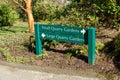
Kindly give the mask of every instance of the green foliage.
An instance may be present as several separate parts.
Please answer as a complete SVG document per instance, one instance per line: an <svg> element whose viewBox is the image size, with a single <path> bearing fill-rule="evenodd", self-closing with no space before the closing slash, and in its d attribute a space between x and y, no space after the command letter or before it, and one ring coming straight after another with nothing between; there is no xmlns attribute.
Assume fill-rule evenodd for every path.
<svg viewBox="0 0 120 80"><path fill-rule="evenodd" d="M116 37L114 41L114 45L113 43L114 47L114 51L113 49L114 56L116 56L120 54L120 32L117 37L116 35Z"/></svg>
<svg viewBox="0 0 120 80"><path fill-rule="evenodd" d="M100 19L100 23L101 21L104 27L105 26L112 27L110 26L118 28L120 27L120 16L119 18L120 14L120 4L117 3L117 0L103 0L105 1L101 0L96 0L94 4L94 7L97 9L95 11L97 15Z"/></svg>
<svg viewBox="0 0 120 80"><path fill-rule="evenodd" d="M117 4L116 0L93 0L95 1L87 0L89 1L81 0L72 0L72 3L69 5L64 8L66 8L64 12L62 12L66 14L66 16L61 16L61 24L68 25L84 26L90 27L89 26L99 27L97 26L112 27L119 28L120 26L120 5Z"/></svg>
<svg viewBox="0 0 120 80"><path fill-rule="evenodd" d="M60 45L60 42L59 42L55 40L46 40L42 39L42 43L44 48L49 49L50 49L51 46L55 47L56 45ZM30 36L29 41L30 39L29 49L33 52L35 52L36 45L35 44L35 36ZM45 51L46 53L46 50L42 50ZM44 53L44 52L43 51L43 53Z"/></svg>
<svg viewBox="0 0 120 80"><path fill-rule="evenodd" d="M55 46L60 44L61 43L55 40L43 40L43 44L45 48L46 47L48 49L51 47L49 46L54 46L55 48Z"/></svg>
<svg viewBox="0 0 120 80"><path fill-rule="evenodd" d="M26 35L28 38L28 34L22 34L16 33L18 34L10 34L5 36L1 36L0 39L0 46L6 47L10 49L12 49L17 48L15 49L20 48L22 47L22 50L24 48L25 50L25 46L21 45L21 43L25 43L25 41L27 38L25 40ZM19 44L19 47L18 46Z"/></svg>
<svg viewBox="0 0 120 80"><path fill-rule="evenodd" d="M88 14L86 11L85 13L82 7L81 10L75 8L71 8L69 9L68 10L68 14L65 16L60 17L61 23L63 25L70 25L83 26L89 27L94 25L97 24L98 24L99 17L98 19L97 15L96 17L94 13L88 11Z"/></svg>
<svg viewBox="0 0 120 80"><path fill-rule="evenodd" d="M0 48L0 51L7 61L8 62L12 62L21 63L30 62L34 62L34 58L31 57L31 58L18 57L16 57L12 56L9 52L9 49L7 48L3 48L5 49Z"/></svg>
<svg viewBox="0 0 120 80"><path fill-rule="evenodd" d="M5 3L3 2L1 3L0 4L0 26L6 26L14 24L12 23L15 22L18 18L18 14L14 11L16 10L14 10L9 6Z"/></svg>
<svg viewBox="0 0 120 80"><path fill-rule="evenodd" d="M48 58L48 54L46 50L47 49L43 49L43 51L42 55L37 55L36 58L45 59L43 58Z"/></svg>
<svg viewBox="0 0 120 80"><path fill-rule="evenodd" d="M84 55L88 54L88 49L87 45L81 45L79 46L73 46L73 47L69 49L68 53L66 54L66 58L69 58L73 55L80 55L80 54ZM96 54L97 54L106 46L102 43L97 41L96 46Z"/></svg>
<svg viewBox="0 0 120 80"><path fill-rule="evenodd" d="M106 53L109 53L107 54L106 54L108 58L117 57L120 55L120 33L114 38L116 39L112 39L114 40L106 44L106 46L104 50Z"/></svg>
<svg viewBox="0 0 120 80"><path fill-rule="evenodd" d="M31 52L35 52L35 47L36 49L35 42L35 38L32 34L29 38L29 46L28 44L29 49Z"/></svg>
<svg viewBox="0 0 120 80"><path fill-rule="evenodd" d="M90 26L98 24L99 20L99 17L97 17L94 11L93 7L89 7L91 6L90 3L87 7L86 4L87 6L86 2L78 2L74 1L76 2L73 1L71 4L62 6L63 7L57 7L56 5L52 5L56 3L53 2L52 4L52 1L50 1L48 2L50 7L47 6L47 2L46 4L43 0L40 4L40 0L39 2L37 2L33 9L35 19L38 18L39 18L39 21L41 17L42 20L49 20L50 22L50 23L63 25L67 25L80 26Z"/></svg>
<svg viewBox="0 0 120 80"><path fill-rule="evenodd" d="M65 56L67 59L71 58L73 54L73 52L72 54L70 50Z"/></svg>
<svg viewBox="0 0 120 80"><path fill-rule="evenodd" d="M26 46L25 46L27 43L29 39L30 38L28 38L30 34L29 33L25 33L25 31L26 31L28 27L24 25L27 25L22 23L23 24L19 24L21 23L17 24L14 26L8 29L7 27L3 27L2 31L1 29L0 32L0 52L4 57L6 60L6 61L11 62L21 63L30 62L34 62L34 58L30 57L29 58L25 57L21 57L23 56L19 57L20 56L16 57L12 55L11 55L10 51L13 50L27 50Z"/></svg>
<svg viewBox="0 0 120 80"><path fill-rule="evenodd" d="M22 35L25 33L29 32L26 30L28 30L27 23L22 23L21 22L17 23L17 24L13 26L8 28L9 27L5 26L1 29L0 30L0 37L2 37L2 35L4 39L4 35L5 36L12 34L11 35L13 34L14 36L18 34L21 35ZM19 37L18 36L18 38L19 38ZM2 38L0 38L0 39L1 39ZM1 42L1 41L0 40L0 42ZM23 34L22 34L22 33L23 33Z"/></svg>
<svg viewBox="0 0 120 80"><path fill-rule="evenodd" d="M50 20L52 20L50 19L55 18L55 15L54 14L56 9L56 5L54 4L52 0L37 0L33 7L33 13L35 20L38 20L36 21L41 20L47 20L45 19Z"/></svg>
<svg viewBox="0 0 120 80"><path fill-rule="evenodd" d="M118 0L88 0L89 1L83 0L71 0L71 4L62 6L63 7L57 7L53 1L51 0L46 2L41 0L38 0L35 5L33 9L34 15L36 20L37 18L38 22L40 20L47 20L51 22L49 23L64 25L82 26L91 27L89 26L100 27L114 27L118 29L120 26L120 3L119 5Z"/></svg>
<svg viewBox="0 0 120 80"><path fill-rule="evenodd" d="M104 44L98 41L97 40L96 48L96 52L98 55L99 51L104 50L102 49L106 46Z"/></svg>
<svg viewBox="0 0 120 80"><path fill-rule="evenodd" d="M69 49L68 53L66 54L66 58L69 58L73 55L80 55L80 54L84 55L88 53L87 50L87 46L86 45L83 45L79 46L73 46L73 47Z"/></svg>
<svg viewBox="0 0 120 80"><path fill-rule="evenodd" d="M15 62L15 61L14 57L10 55L9 50L8 48L4 49L0 48L0 52L1 52L8 62Z"/></svg>

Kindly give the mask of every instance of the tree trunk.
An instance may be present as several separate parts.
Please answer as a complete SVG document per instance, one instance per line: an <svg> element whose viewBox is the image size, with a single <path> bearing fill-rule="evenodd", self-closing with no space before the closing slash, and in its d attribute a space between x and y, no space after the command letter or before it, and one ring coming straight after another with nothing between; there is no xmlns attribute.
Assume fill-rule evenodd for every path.
<svg viewBox="0 0 120 80"><path fill-rule="evenodd" d="M34 19L32 13L32 11L28 10L26 14L27 14L27 18L28 22L29 30L30 33L34 33Z"/></svg>
<svg viewBox="0 0 120 80"><path fill-rule="evenodd" d="M32 12L32 0L23 0L25 2L26 8L25 8L16 0L12 0L16 5L17 3L18 8L19 6L24 12L25 10L26 15L27 13L27 18L28 22L29 30L30 33L34 33L34 20ZM21 0L21 1L22 1L22 0Z"/></svg>
<svg viewBox="0 0 120 80"><path fill-rule="evenodd" d="M29 31L30 33L34 33L34 20L32 12L32 0L29 0L26 5L26 11L28 23L29 27Z"/></svg>

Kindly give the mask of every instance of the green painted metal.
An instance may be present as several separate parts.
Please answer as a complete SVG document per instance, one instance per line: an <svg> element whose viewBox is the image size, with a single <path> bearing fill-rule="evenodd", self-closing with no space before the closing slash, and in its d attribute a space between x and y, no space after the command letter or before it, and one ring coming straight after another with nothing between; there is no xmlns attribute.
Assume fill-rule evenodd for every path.
<svg viewBox="0 0 120 80"><path fill-rule="evenodd" d="M66 42L68 42L80 44L88 44L88 63L93 65L95 62L95 40L96 42L95 38L96 40L95 33L95 28L82 28L78 27L64 26L53 25L39 24L35 24L35 31L36 47L36 54L42 54L42 46L40 38L41 40L41 38L45 39L54 40Z"/></svg>
<svg viewBox="0 0 120 80"><path fill-rule="evenodd" d="M42 44L40 38L41 37L40 34L39 28L40 30L39 24L35 24L35 36L36 48L36 53L37 55L41 55L42 53Z"/></svg>
<svg viewBox="0 0 120 80"><path fill-rule="evenodd" d="M96 42L95 29L96 28L89 28L88 31L88 63L93 65L95 62L95 43L96 45L95 41Z"/></svg>
<svg viewBox="0 0 120 80"><path fill-rule="evenodd" d="M40 32L46 32L44 31L48 32L52 32L53 34L53 32L57 34L59 33L68 34L72 35L73 33L73 35L76 34L74 35L79 34L80 38L82 35L81 31L84 29L85 30L89 29L87 28L82 28L74 26L65 26L53 25L39 24L40 28Z"/></svg>
<svg viewBox="0 0 120 80"><path fill-rule="evenodd" d="M83 28L75 27L65 26L51 25L40 24L39 27L40 25L40 30L41 34L43 37L42 38L46 39L55 40L67 42L75 43L80 44L84 44L86 40L85 39L85 35L87 34L85 34L87 30L87 28Z"/></svg>
<svg viewBox="0 0 120 80"><path fill-rule="evenodd" d="M84 44L85 43L84 36L84 34L81 38L79 35L70 35L57 33L56 35L56 33L48 32L44 32L40 35L43 35L41 37L45 39L54 40L66 42L68 42L80 44Z"/></svg>

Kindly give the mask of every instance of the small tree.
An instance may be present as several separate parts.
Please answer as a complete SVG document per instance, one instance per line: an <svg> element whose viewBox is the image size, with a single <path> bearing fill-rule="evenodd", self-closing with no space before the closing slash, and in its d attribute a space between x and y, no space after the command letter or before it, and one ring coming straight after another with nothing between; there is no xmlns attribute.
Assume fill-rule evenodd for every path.
<svg viewBox="0 0 120 80"><path fill-rule="evenodd" d="M27 16L28 23L29 27L29 31L30 33L34 33L34 20L32 12L32 0L12 0L16 5L24 11ZM21 3L21 2L25 3L25 8Z"/></svg>

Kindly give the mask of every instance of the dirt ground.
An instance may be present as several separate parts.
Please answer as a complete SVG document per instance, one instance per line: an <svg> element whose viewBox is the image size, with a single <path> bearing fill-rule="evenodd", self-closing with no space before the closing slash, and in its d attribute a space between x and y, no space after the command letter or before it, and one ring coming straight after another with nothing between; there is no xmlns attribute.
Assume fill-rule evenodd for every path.
<svg viewBox="0 0 120 80"><path fill-rule="evenodd" d="M30 51L25 49L26 50L22 49L24 50L18 50L14 49L10 50L10 51L13 56L26 57L33 57L35 59L34 62L27 62L22 64L29 65L33 65L45 67L48 66L46 67L51 67L63 69L67 69L70 70L68 69L79 70L83 70L88 71L86 70L91 70L95 72L100 73L110 78L114 77L114 75L116 75L120 76L120 56L113 58L107 58L105 57L107 53L103 51L102 51L98 54L96 56L96 60L95 65L90 65L87 63L88 59L87 55L71 56L73 57L67 58L66 56L67 50L73 45L75 44L66 43L62 43L62 45L58 45L55 47L51 46L51 48L50 49L46 49L46 54L47 52L46 56L40 57L35 55L35 53L31 52ZM97 36L97 39L102 42L105 43L107 43L113 40L116 35L117 35L118 31L110 29L106 29L106 30L97 31L99 32ZM3 55L0 55L0 60L5 61L6 61L6 60ZM119 77L115 80L120 80L120 77Z"/></svg>

